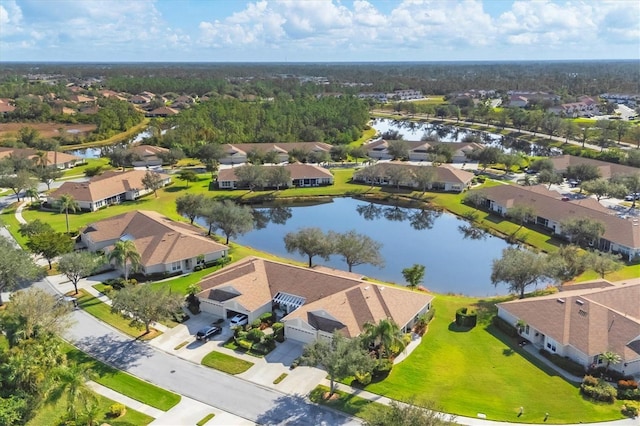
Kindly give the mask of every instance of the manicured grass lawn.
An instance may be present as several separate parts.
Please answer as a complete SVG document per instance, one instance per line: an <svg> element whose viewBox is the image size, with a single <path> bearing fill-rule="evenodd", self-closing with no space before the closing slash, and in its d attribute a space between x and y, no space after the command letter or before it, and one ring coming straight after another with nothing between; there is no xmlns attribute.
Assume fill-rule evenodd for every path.
<svg viewBox="0 0 640 426"><path fill-rule="evenodd" d="M201 364L218 370L230 374L234 375L242 373L246 371L254 365L253 363L224 354L213 350L202 359Z"/></svg>
<svg viewBox="0 0 640 426"><path fill-rule="evenodd" d="M181 399L180 395L173 393L142 380L122 371L105 364L67 343L63 343L63 349L66 354L69 361L81 364L87 364L98 376L94 381L117 392L148 405L161 410L167 411L179 403Z"/></svg>
<svg viewBox="0 0 640 426"><path fill-rule="evenodd" d="M98 166L102 166L103 170L108 170L112 169L109 163L109 159L105 157L101 158L93 159L85 159L86 163L75 167L70 169L64 170L63 175L63 179L73 176L84 176L86 169Z"/></svg>
<svg viewBox="0 0 640 426"><path fill-rule="evenodd" d="M380 382L370 384L365 390L399 400L432 401L445 411L465 416L476 417L477 413L485 413L490 420L531 423L542 423L545 413L549 413L553 423L582 423L621 419L620 402L612 405L596 404L583 399L579 394L577 386L564 380L554 371L538 364L537 359L531 359L509 338L489 324L488 317L494 310L492 301L461 297L438 295L433 304L436 314L422 342L406 360L395 366L388 378ZM478 326L468 331L463 331L451 324L457 307L477 305L481 318ZM517 418L518 409L522 405L526 413Z"/></svg>
<svg viewBox="0 0 640 426"><path fill-rule="evenodd" d="M215 413L211 413L207 415L202 419L195 424L198 426L203 426L213 418L215 417Z"/></svg>
<svg viewBox="0 0 640 426"><path fill-rule="evenodd" d="M325 386L320 385L311 391L309 397L312 402L324 405L343 412L363 419L366 421L372 421L381 416L388 408L383 404L340 391L335 391L339 398L330 400L325 399L324 395L329 392L329 388Z"/></svg>
<svg viewBox="0 0 640 426"><path fill-rule="evenodd" d="M640 277L640 264L624 266L621 270L611 273L605 275L605 279L612 281L621 281L627 279L631 279ZM574 281L579 282L601 279L601 276L595 271L590 270L577 277Z"/></svg>
<svg viewBox="0 0 640 426"><path fill-rule="evenodd" d="M104 397L96 394L97 401L99 408L96 424L108 424L114 426L134 426L150 424L155 418L144 414L127 407L125 415L116 419L110 418L106 415L110 406L116 402ZM61 420L65 417L67 405L66 399L64 396L55 403L45 404L37 409L35 417L25 424L29 426L56 425L61 424ZM78 409L82 414L82 408Z"/></svg>
<svg viewBox="0 0 640 426"><path fill-rule="evenodd" d="M137 328L130 325L130 321L120 315L111 312L111 307L90 294L81 288L78 297L79 307L83 309L100 320L110 325L124 333L134 338L144 340L149 340L157 336L160 333L152 329L151 333L145 334L144 328Z"/></svg>

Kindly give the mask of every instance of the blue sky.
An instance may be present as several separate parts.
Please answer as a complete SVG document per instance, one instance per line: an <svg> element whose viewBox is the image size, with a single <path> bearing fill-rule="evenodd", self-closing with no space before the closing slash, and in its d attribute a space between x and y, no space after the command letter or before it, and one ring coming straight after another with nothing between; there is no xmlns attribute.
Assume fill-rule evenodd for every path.
<svg viewBox="0 0 640 426"><path fill-rule="evenodd" d="M0 0L0 61L79 61L122 62L153 61L252 62L387 61L530 60L613 59L640 59L640 0L281 0Z"/></svg>

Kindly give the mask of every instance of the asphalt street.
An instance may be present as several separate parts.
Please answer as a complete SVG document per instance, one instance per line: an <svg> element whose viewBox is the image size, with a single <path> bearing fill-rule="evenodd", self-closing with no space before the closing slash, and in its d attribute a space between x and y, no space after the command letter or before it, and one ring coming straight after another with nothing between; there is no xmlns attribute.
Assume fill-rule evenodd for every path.
<svg viewBox="0 0 640 426"><path fill-rule="evenodd" d="M143 342L137 341L122 335L83 311L78 310L73 313L75 323L67 332L65 337L76 344L79 348L101 360L161 387L210 405L259 424L272 425L361 425L359 421L323 407L311 403L302 396L284 394L185 360L158 350ZM34 284L51 292L56 292L49 283L44 280Z"/></svg>

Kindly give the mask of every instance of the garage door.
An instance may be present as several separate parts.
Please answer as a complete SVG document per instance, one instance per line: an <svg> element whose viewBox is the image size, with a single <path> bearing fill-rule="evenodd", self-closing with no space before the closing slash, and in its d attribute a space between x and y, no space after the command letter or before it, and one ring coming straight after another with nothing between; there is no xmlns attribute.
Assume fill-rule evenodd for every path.
<svg viewBox="0 0 640 426"><path fill-rule="evenodd" d="M286 326L285 329L285 338L299 341L305 343L309 343L314 341L316 337L315 332L312 332L294 327Z"/></svg>

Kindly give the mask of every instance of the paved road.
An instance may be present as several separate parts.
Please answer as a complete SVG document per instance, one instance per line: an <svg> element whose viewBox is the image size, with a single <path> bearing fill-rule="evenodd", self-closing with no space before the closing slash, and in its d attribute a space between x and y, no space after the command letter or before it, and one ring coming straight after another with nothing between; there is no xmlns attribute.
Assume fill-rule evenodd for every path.
<svg viewBox="0 0 640 426"><path fill-rule="evenodd" d="M284 394L185 360L158 350L145 343L127 338L83 311L79 310L74 312L75 323L65 335L84 351L116 367L157 385L257 423L271 425L361 425L359 421L309 402L302 396ZM46 280L33 285L55 292Z"/></svg>

